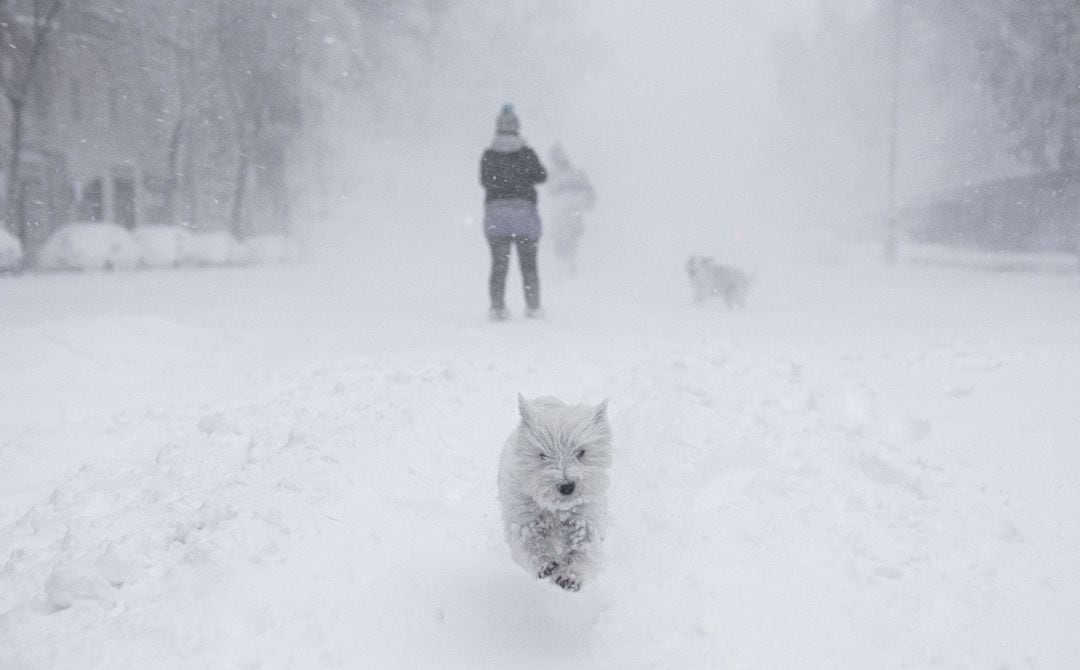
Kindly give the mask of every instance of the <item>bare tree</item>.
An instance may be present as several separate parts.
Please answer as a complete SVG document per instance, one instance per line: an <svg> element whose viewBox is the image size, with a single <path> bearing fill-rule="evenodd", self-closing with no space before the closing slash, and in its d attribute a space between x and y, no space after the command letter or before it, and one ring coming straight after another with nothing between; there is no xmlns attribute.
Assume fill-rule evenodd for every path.
<svg viewBox="0 0 1080 670"><path fill-rule="evenodd" d="M21 156L24 128L24 113L34 72L45 51L48 37L54 26L54 20L63 6L62 0L31 0L32 16L26 17L21 15L17 6L10 0L0 0L0 43L4 47L0 52L0 84L11 109L10 152L8 159L6 217L7 225L29 252L25 216L25 202L20 176Z"/></svg>
<svg viewBox="0 0 1080 670"><path fill-rule="evenodd" d="M1074 195L1080 183L1080 16L1080 4L1072 0L919 0L919 10L929 23L944 27L951 35L970 35L960 46L975 57L968 57L976 66L972 79L987 90L1002 130L1000 141L1021 164L1041 175L1034 182L1055 205L1041 205L1042 217L1055 208L1066 222L1071 218L1071 235L1080 268L1080 219L1076 215ZM1020 234L1024 225L1022 221L1009 221L1008 225Z"/></svg>
<svg viewBox="0 0 1080 670"><path fill-rule="evenodd" d="M219 68L228 108L233 121L237 158L230 228L237 237L244 237L249 231L244 220L247 191L253 169L267 167L262 159L284 160L281 144L283 138L266 134L270 127L283 122L297 124L298 95L299 59L297 39L304 18L294 6L272 0L225 0L218 5L218 23L217 27Z"/></svg>
<svg viewBox="0 0 1080 670"><path fill-rule="evenodd" d="M1057 0L1031 0L1023 2L1009 0L993 15L981 17L992 21L983 46L990 68L990 76L1000 111L1012 135L1014 151L1038 170L1056 169L1080 171L1080 68L1077 64L1080 57L1080 7L1076 3Z"/></svg>
<svg viewBox="0 0 1080 670"><path fill-rule="evenodd" d="M186 5L187 11L181 12L172 41L173 71L172 75L177 107L172 123L166 156L165 210L168 223L177 224L180 219L179 195L184 194L186 211L183 218L191 225L198 225L200 176L196 167L197 137L208 136L205 141L213 141L214 133L197 132L200 121L217 117L221 94L221 86L211 64L214 59L204 57L215 52L216 44L213 27L213 11L209 0L199 0Z"/></svg>

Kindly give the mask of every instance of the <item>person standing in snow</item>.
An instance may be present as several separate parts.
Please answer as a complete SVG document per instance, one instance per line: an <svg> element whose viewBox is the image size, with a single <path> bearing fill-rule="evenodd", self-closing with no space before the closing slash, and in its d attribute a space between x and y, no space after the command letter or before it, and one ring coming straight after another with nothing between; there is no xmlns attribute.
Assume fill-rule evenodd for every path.
<svg viewBox="0 0 1080 670"><path fill-rule="evenodd" d="M576 256L579 240L584 232L583 213L595 204L595 194L592 186L585 174L572 166L560 144L555 144L550 151L551 165L551 180L546 189L551 199L552 217L552 229L556 254L573 273L577 268Z"/></svg>
<svg viewBox="0 0 1080 670"><path fill-rule="evenodd" d="M496 134L492 143L484 152L481 159L480 180L485 192L484 230L491 252L492 264L489 282L490 306L489 316L501 321L509 316L504 303L505 287L510 261L511 248L516 246L524 287L527 318L541 317L537 251L541 230L541 223L537 208L537 192L535 186L546 181L547 174L537 155L519 135L520 123L511 104L505 104L496 120Z"/></svg>

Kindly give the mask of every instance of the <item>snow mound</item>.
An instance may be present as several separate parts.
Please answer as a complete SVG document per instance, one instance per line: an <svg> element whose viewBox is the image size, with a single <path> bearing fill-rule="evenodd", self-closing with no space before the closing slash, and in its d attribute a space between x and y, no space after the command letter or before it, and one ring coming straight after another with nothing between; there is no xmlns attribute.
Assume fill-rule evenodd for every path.
<svg viewBox="0 0 1080 670"><path fill-rule="evenodd" d="M47 600L54 610L62 610L70 607L80 600L96 601L111 605L115 600L110 586L103 577L92 570L80 565L58 566L45 582L44 589Z"/></svg>
<svg viewBox="0 0 1080 670"><path fill-rule="evenodd" d="M22 250L20 242L6 230L0 226L0 272L14 270L20 265L22 257Z"/></svg>
<svg viewBox="0 0 1080 670"><path fill-rule="evenodd" d="M48 270L133 270L143 263L142 251L136 239L128 230L117 224L101 222L77 222L62 225L52 234L42 248L38 261L38 267Z"/></svg>
<svg viewBox="0 0 1080 670"><path fill-rule="evenodd" d="M139 244L142 252L145 265L149 267L176 267L182 264L184 255L184 250L188 246L191 235L187 230L178 226L159 224L151 224L137 227L132 233Z"/></svg>
<svg viewBox="0 0 1080 670"><path fill-rule="evenodd" d="M224 265L236 263L241 259L241 250L240 245L234 237L227 231L204 231L193 232L187 237L182 255L182 263L202 266L213 265Z"/></svg>
<svg viewBox="0 0 1080 670"><path fill-rule="evenodd" d="M298 261L300 255L296 240L281 234L262 234L247 239L241 245L241 260L247 264L278 264Z"/></svg>

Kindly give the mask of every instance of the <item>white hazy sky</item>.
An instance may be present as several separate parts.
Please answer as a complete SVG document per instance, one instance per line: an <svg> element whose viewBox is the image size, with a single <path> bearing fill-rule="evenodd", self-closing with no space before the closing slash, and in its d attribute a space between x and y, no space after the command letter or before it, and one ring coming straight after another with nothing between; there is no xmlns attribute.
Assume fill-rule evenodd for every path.
<svg viewBox="0 0 1080 670"><path fill-rule="evenodd" d="M600 0L595 14L607 47L604 71L581 106L581 126L595 129L594 134L578 144L588 146L588 164L601 171L601 183L617 197L604 200L615 207L621 225L655 226L657 221L666 230L664 241L676 246L711 246L750 227L760 230L786 218L797 206L790 184L785 198L778 198L774 188L801 150L791 144L775 91L776 72L772 57L775 31L812 22L817 2L750 2L730 0L677 0L661 3Z"/></svg>

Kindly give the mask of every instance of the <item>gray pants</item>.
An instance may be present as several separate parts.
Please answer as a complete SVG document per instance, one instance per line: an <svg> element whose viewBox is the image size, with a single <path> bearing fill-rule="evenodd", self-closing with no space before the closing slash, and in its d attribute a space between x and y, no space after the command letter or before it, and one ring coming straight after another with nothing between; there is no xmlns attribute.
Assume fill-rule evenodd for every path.
<svg viewBox="0 0 1080 670"><path fill-rule="evenodd" d="M511 247L516 245L523 282L526 304L531 309L539 309L540 303L539 282L537 264L537 252L538 240L533 238L511 237L487 237L492 256L492 265L489 283L489 291L492 308L501 309L505 307L505 286L510 263Z"/></svg>

